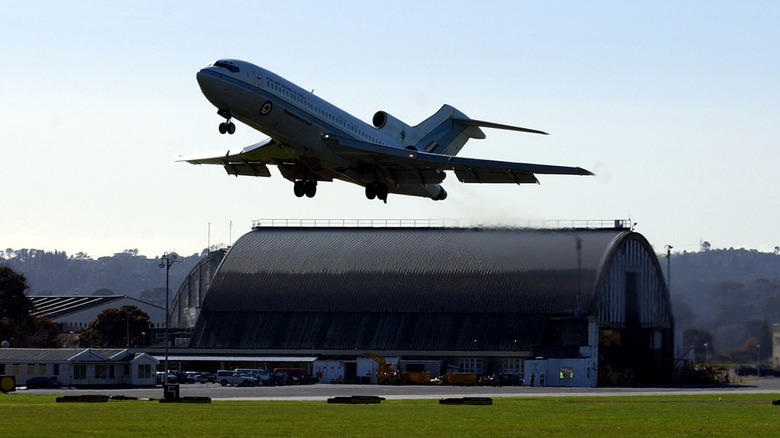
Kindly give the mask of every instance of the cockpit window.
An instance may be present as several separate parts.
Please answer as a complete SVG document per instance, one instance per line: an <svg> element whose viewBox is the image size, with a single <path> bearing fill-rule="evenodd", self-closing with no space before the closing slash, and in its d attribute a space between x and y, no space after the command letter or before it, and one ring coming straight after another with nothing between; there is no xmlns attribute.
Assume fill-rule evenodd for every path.
<svg viewBox="0 0 780 438"><path fill-rule="evenodd" d="M238 73L240 71L238 67L234 65L228 63L224 61L216 61L213 66L225 68L234 73Z"/></svg>

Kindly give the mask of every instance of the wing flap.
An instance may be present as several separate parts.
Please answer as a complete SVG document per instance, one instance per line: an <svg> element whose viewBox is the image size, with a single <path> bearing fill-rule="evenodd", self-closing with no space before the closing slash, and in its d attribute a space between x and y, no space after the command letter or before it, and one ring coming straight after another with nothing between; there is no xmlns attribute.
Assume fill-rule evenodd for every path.
<svg viewBox="0 0 780 438"><path fill-rule="evenodd" d="M495 183L538 184L539 182L533 173L508 170L476 168L467 168L459 167L454 170L457 179L463 183Z"/></svg>
<svg viewBox="0 0 780 438"><path fill-rule="evenodd" d="M228 150L226 153L218 155L190 156L183 156L177 161L182 162L186 162L196 165L204 164L217 165L222 165L229 175L241 176L270 177L271 175L270 171L266 165L275 163L278 158L278 145L274 140L269 138L261 142L248 146L237 152Z"/></svg>
<svg viewBox="0 0 780 438"><path fill-rule="evenodd" d="M223 166L229 175L240 176L269 177L271 176L270 171L266 165L258 162L225 162Z"/></svg>
<svg viewBox="0 0 780 438"><path fill-rule="evenodd" d="M338 154L361 157L369 164L381 167L402 181L421 183L440 183L443 179L445 170L454 171L458 179L464 183L513 183L518 184L539 183L534 174L579 175L583 176L594 175L583 168L478 159L422 152L414 150L400 149L326 134L325 140L337 142L339 146Z"/></svg>

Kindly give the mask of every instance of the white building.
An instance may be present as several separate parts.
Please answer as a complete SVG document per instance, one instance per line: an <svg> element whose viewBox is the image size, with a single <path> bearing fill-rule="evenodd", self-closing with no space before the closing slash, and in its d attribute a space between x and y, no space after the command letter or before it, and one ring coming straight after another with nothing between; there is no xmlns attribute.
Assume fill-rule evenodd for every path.
<svg viewBox="0 0 780 438"><path fill-rule="evenodd" d="M24 386L27 379L35 377L49 377L58 382L64 387L135 387L156 386L156 368L160 361L145 353L136 353L127 349L78 348L52 349L0 348L0 375L14 375L17 386Z"/></svg>

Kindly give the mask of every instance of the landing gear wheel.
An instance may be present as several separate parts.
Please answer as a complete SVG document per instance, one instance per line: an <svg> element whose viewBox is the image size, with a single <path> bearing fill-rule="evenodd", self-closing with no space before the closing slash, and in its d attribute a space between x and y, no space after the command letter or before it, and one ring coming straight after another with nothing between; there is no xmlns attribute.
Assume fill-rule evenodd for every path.
<svg viewBox="0 0 780 438"><path fill-rule="evenodd" d="M305 183L304 187L305 191L305 195L309 198L313 198L316 194L317 186L317 181L315 180L306 180Z"/></svg>
<svg viewBox="0 0 780 438"><path fill-rule="evenodd" d="M377 199L381 200L386 203L387 201L388 192L388 188L387 184L383 183L377 183L376 186L376 195Z"/></svg>
<svg viewBox="0 0 780 438"><path fill-rule="evenodd" d="M236 128L235 124L229 121L225 122L220 123L219 127L219 131L222 135L226 133L231 135L235 133Z"/></svg>
<svg viewBox="0 0 780 438"><path fill-rule="evenodd" d="M367 184L365 188L365 192L367 199L372 200L376 198L385 202L385 204L387 199L388 193L388 185L382 182L377 183L371 183Z"/></svg>
<svg viewBox="0 0 780 438"><path fill-rule="evenodd" d="M296 180L294 183L294 192L295 196L300 198L304 196L305 192L305 182L302 180Z"/></svg>
<svg viewBox="0 0 780 438"><path fill-rule="evenodd" d="M367 198L367 199L372 200L376 198L377 194L377 187L376 183L370 183L366 185L365 190L365 194Z"/></svg>

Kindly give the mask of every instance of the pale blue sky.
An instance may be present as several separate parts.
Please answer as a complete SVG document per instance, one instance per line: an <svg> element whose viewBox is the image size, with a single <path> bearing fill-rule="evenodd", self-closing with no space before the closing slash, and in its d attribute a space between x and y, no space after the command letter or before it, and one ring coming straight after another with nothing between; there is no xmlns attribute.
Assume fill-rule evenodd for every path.
<svg viewBox="0 0 780 438"><path fill-rule="evenodd" d="M697 250L701 238L718 248L743 247L771 251L780 241L776 225L780 212L779 155L776 149L780 135L780 2L458 2L437 2L135 2L6 1L0 8L0 152L1 248L83 251L95 257L134 248L151 257L173 249L187 255L206 247L211 222L211 244L237 239L258 218L431 218L519 224L552 219L606 219L630 217L659 253L668 242L680 250ZM391 196L387 205L366 200L360 187L343 183L321 184L316 199L294 198L291 184L273 169L271 179L228 177L220 167L175 163L179 155L226 151L260 141L266 136L239 123L235 136L218 135L219 116L200 92L194 74L207 63L223 56L243 59L268 68L364 120L381 108L414 126L447 102L474 118L546 130L550 137L487 130L487 140L469 142L460 155L515 161L581 166L597 173L595 178L540 176L541 186L464 185L450 175L443 185L450 195L444 202Z"/></svg>

